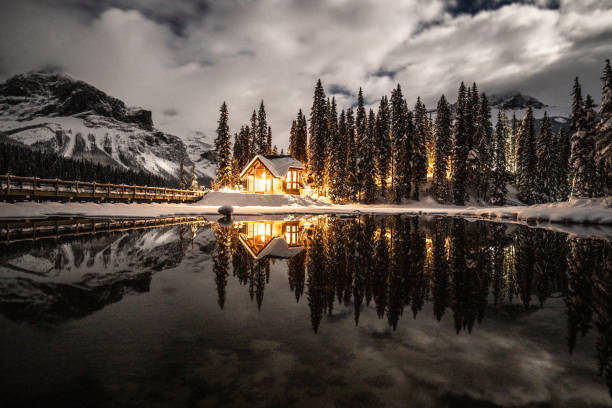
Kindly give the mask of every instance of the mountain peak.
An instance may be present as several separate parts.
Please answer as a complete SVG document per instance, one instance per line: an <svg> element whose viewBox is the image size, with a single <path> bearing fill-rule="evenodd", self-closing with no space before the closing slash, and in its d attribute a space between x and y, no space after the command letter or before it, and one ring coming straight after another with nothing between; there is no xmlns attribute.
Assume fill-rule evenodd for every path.
<svg viewBox="0 0 612 408"><path fill-rule="evenodd" d="M51 70L42 70L34 71L12 77L0 85L0 102L4 102L19 109L20 119L27 120L37 116L69 116L88 112L114 119L121 122L137 125L145 130L153 130L152 115L150 111L142 109L128 108L123 101L108 95L97 88L83 81L77 80L63 73Z"/></svg>
<svg viewBox="0 0 612 408"><path fill-rule="evenodd" d="M548 106L534 97L527 95L525 95L518 91L509 91L509 92L498 94L489 95L489 101L492 107L496 107L500 108L513 110L514 109L523 109L530 107L537 109L541 109Z"/></svg>

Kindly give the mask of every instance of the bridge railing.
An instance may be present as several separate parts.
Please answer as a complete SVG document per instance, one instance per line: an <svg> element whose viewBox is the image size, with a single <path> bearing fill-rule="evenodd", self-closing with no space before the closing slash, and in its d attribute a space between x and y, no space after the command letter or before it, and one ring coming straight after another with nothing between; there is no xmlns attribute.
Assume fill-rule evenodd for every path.
<svg viewBox="0 0 612 408"><path fill-rule="evenodd" d="M49 179L34 177L25 177L6 174L8 175L0 175L0 195L13 198L36 199L53 199L57 198L76 199L91 199L99 201L109 200L146 201L191 202L199 200L205 195L207 191L174 189L169 188L100 183L93 182L71 181L56 179Z"/></svg>

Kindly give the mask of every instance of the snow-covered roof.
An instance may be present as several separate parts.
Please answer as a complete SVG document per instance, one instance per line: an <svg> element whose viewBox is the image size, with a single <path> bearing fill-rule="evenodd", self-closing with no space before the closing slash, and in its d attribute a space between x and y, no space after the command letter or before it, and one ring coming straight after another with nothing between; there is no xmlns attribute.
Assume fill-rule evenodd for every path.
<svg viewBox="0 0 612 408"><path fill-rule="evenodd" d="M293 247L289 247L286 241L283 237L277 237L273 239L256 255L248 244L244 242L244 240L241 236L240 239L251 255L256 259L262 259L267 256L271 257L280 258L291 258L299 253L303 250L303 246Z"/></svg>
<svg viewBox="0 0 612 408"><path fill-rule="evenodd" d="M256 155L245 167L240 174L241 178L253 164L255 161L260 160L263 165L270 171L274 177L280 178L284 178L290 168L299 169L304 169L304 165L299 160L287 155L278 155L274 156L270 155L266 156L262 155Z"/></svg>

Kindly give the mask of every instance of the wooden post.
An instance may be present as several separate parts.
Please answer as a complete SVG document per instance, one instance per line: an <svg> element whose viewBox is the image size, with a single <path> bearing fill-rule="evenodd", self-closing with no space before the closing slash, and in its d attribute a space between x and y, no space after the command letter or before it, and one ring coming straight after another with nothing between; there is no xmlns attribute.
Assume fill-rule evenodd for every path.
<svg viewBox="0 0 612 408"><path fill-rule="evenodd" d="M92 187L92 197L95 197L96 187L96 183L94 180Z"/></svg>
<svg viewBox="0 0 612 408"><path fill-rule="evenodd" d="M60 194L58 194L59 192L59 180L60 179L56 178L55 183L55 193L56 197Z"/></svg>
<svg viewBox="0 0 612 408"><path fill-rule="evenodd" d="M135 200L136 196L136 186L133 186L133 197Z"/></svg>
<svg viewBox="0 0 612 408"><path fill-rule="evenodd" d="M35 196L36 195L37 185L37 177L34 177L33 180L33 191L32 196Z"/></svg>
<svg viewBox="0 0 612 408"><path fill-rule="evenodd" d="M76 193L75 195L78 199L79 193L79 183L77 180L75 183L75 189Z"/></svg>
<svg viewBox="0 0 612 408"><path fill-rule="evenodd" d="M111 186L109 183L107 186L107 195L110 200L111 194Z"/></svg>
<svg viewBox="0 0 612 408"><path fill-rule="evenodd" d="M6 178L7 182L7 186L6 191L7 189L7 195L10 195L10 174L7 174Z"/></svg>

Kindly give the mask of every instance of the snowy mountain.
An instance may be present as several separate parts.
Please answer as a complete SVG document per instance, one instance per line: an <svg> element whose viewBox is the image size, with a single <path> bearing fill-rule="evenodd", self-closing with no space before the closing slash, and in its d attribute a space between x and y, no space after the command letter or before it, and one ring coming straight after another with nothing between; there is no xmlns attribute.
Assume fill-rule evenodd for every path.
<svg viewBox="0 0 612 408"><path fill-rule="evenodd" d="M513 91L502 94L493 94L488 96L491 107L502 108L508 110L512 110L525 109L530 106L534 109L541 109L548 106L532 96L524 95L517 91Z"/></svg>
<svg viewBox="0 0 612 408"><path fill-rule="evenodd" d="M155 129L150 111L139 108L126 107L125 103L82 81L75 80L67 75L40 71L15 76L0 85L0 131L13 139L35 148L53 152L66 157L87 159L98 163L149 172L167 178L179 178L180 163L183 159L188 172L192 164L192 160L182 139ZM200 159L195 161L197 166L196 173L201 184L209 184L211 160L202 156L210 146L204 144L199 146Z"/></svg>

